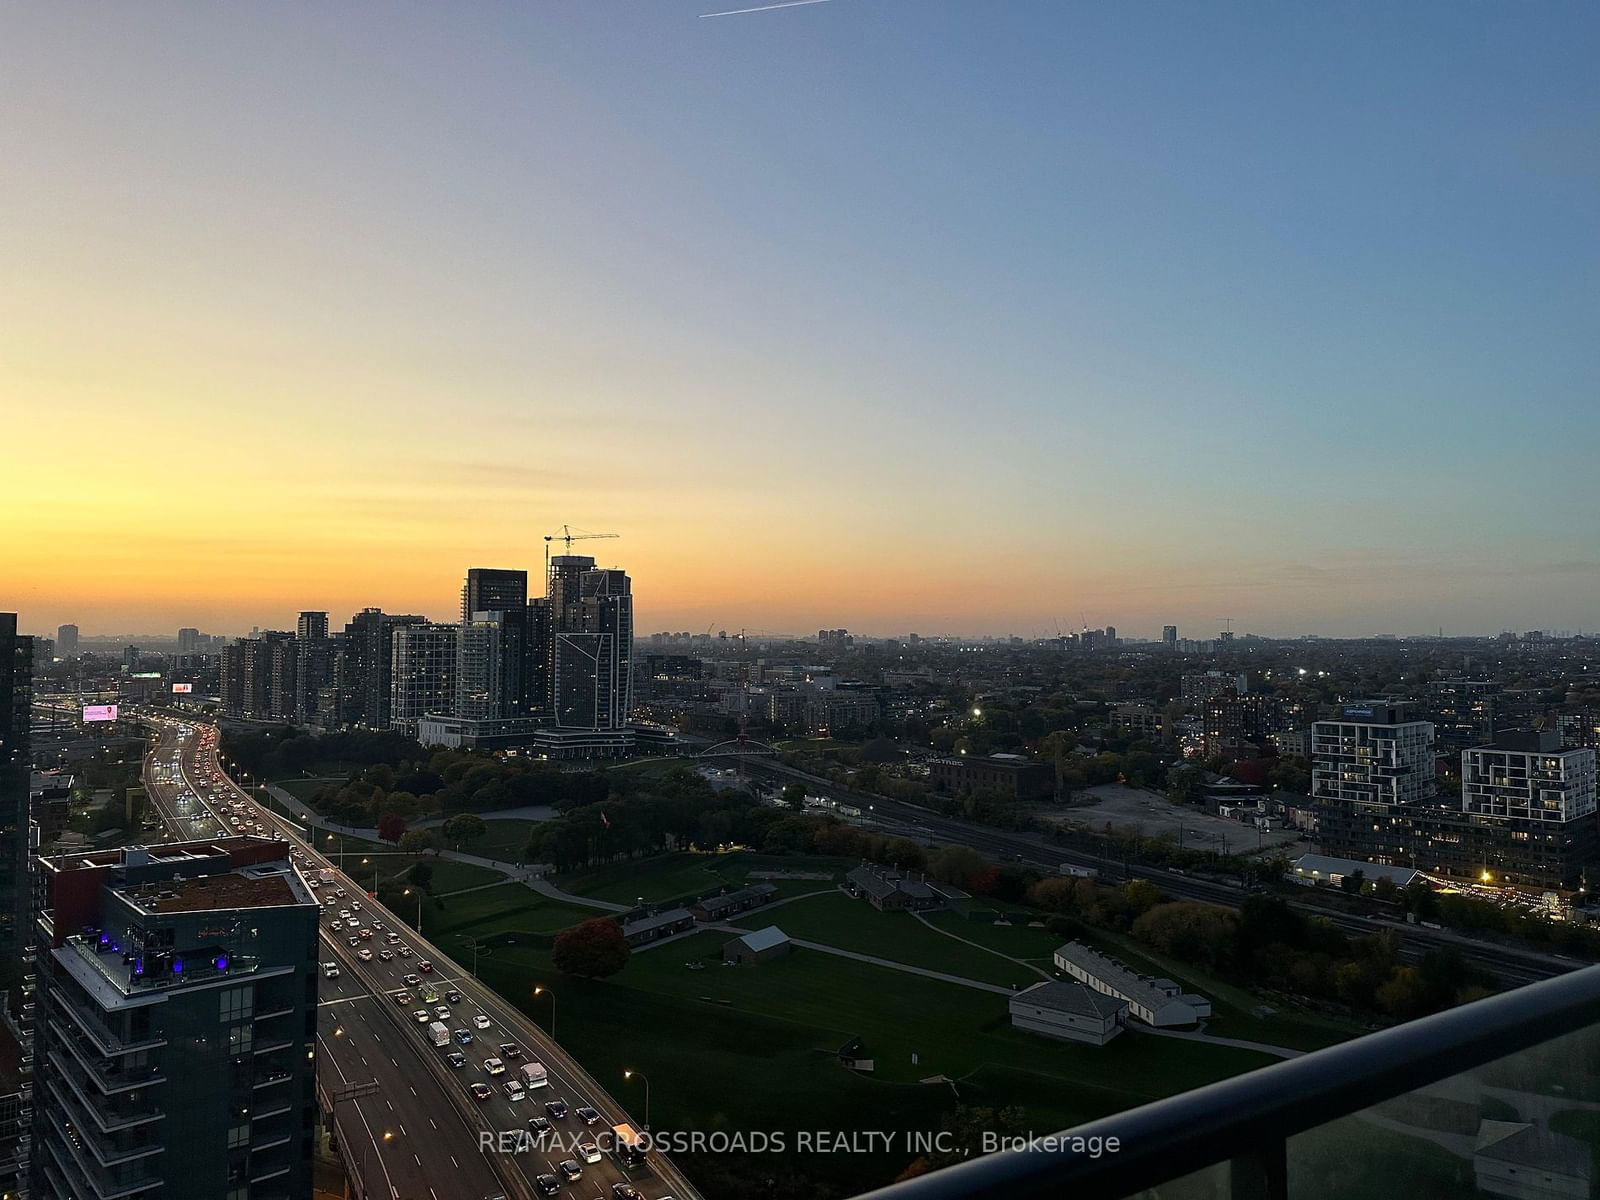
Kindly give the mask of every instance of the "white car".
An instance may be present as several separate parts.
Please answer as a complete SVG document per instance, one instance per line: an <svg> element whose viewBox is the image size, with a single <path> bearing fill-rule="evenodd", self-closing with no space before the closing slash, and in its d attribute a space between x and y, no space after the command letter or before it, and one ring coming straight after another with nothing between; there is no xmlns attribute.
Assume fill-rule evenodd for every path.
<svg viewBox="0 0 1600 1200"><path fill-rule="evenodd" d="M484 1069L492 1076L496 1076L504 1073L506 1069L502 1060L496 1057L492 1057L484 1061Z"/></svg>
<svg viewBox="0 0 1600 1200"><path fill-rule="evenodd" d="M491 1028L492 1022L486 1015L480 1013L473 1017L473 1023L475 1027L481 1030Z"/></svg>

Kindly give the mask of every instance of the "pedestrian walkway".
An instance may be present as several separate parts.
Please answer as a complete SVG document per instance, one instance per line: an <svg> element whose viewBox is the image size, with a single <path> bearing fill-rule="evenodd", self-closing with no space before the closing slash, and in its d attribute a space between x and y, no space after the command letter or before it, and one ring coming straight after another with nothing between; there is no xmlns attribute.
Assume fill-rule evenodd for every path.
<svg viewBox="0 0 1600 1200"><path fill-rule="evenodd" d="M530 875L522 880L534 891L549 898L580 907L588 907L613 912L631 912L632 906L577 895L561 890L542 876Z"/></svg>
<svg viewBox="0 0 1600 1200"><path fill-rule="evenodd" d="M961 937L930 922L920 913L913 913L914 918L930 929L962 943L984 951L1036 974L1046 981L1052 981L1055 977L1049 972L1022 960L1017 959L974 941Z"/></svg>
<svg viewBox="0 0 1600 1200"><path fill-rule="evenodd" d="M806 940L789 938L792 945L938 981L1010 997L1014 993L1013 989L942 972L910 965L892 960ZM735 936L746 934L749 930L725 923L705 925L704 928L723 930Z"/></svg>

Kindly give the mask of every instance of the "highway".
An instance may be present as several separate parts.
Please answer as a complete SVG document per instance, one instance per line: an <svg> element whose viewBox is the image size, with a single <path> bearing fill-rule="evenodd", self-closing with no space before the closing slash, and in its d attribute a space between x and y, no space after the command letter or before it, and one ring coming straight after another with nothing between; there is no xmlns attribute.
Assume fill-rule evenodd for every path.
<svg viewBox="0 0 1600 1200"><path fill-rule="evenodd" d="M1020 862L1054 871L1063 863L1098 868L1107 880L1145 878L1174 896L1238 909L1244 896L1240 888L1143 864L1126 864L1055 844L1037 835L993 829L940 815L915 805L844 789L826 780L771 759L750 757L743 759L746 771L804 782L818 794L829 795L872 812L873 819L901 826L909 837L970 847L1003 862ZM1576 960L1467 937L1457 933L1388 920L1353 916L1308 903L1290 900L1292 908L1325 919L1350 934L1361 935L1388 929L1402 936L1401 956L1415 962L1431 949L1453 947L1468 961L1514 987L1587 966Z"/></svg>
<svg viewBox="0 0 1600 1200"><path fill-rule="evenodd" d="M521 1014L423 939L307 843L302 829L262 809L220 769L214 727L161 713L147 719L159 732L146 764L146 780L153 804L178 837L248 834L288 839L300 870L323 902L323 960L338 972L320 981L318 1088L326 1107L343 1088L364 1092L333 1104L343 1155L353 1179L365 1181L364 1194L396 1200L476 1200L480 1197L560 1196L570 1200L613 1200L630 1195L650 1200L698 1200L698 1193L669 1160L653 1151L644 1165L625 1165L611 1150L610 1128L620 1123L640 1125L567 1054ZM530 1060L544 1064L549 1082L514 1100L504 1086ZM484 1152L479 1134L520 1134L514 1150ZM427 1027L437 1018L451 1031L448 1047L434 1047ZM551 1131L542 1137L529 1132L531 1119L548 1119ZM545 1105L556 1100L566 1105L565 1115L548 1114ZM485 1064L501 1058L506 1071L491 1076ZM563 1159L582 1174L561 1178ZM486 1085L487 1097L475 1099L472 1084ZM594 1110L592 1125L580 1119L585 1106ZM596 1144L586 1155L578 1148L585 1140Z"/></svg>

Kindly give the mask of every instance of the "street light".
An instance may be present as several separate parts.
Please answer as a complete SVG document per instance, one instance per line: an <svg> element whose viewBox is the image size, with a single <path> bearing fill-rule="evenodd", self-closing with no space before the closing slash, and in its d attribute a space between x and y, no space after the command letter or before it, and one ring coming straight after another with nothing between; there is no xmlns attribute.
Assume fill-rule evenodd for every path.
<svg viewBox="0 0 1600 1200"><path fill-rule="evenodd" d="M422 933L423 899L423 893L419 890L417 894L417 916L416 929L419 935ZM408 896L412 894L411 888L405 888L403 894Z"/></svg>
<svg viewBox="0 0 1600 1200"><path fill-rule="evenodd" d="M551 1014L550 1021L550 1035L553 1041L556 1035L555 1030L555 1002L553 992L541 985L536 985L533 990L533 995L536 999L539 995L547 995L550 999Z"/></svg>
<svg viewBox="0 0 1600 1200"><path fill-rule="evenodd" d="M625 1081L630 1081L635 1075L645 1082L645 1110L643 1127L647 1132L650 1126L650 1086L648 1077L641 1072L630 1069L625 1069L624 1074Z"/></svg>

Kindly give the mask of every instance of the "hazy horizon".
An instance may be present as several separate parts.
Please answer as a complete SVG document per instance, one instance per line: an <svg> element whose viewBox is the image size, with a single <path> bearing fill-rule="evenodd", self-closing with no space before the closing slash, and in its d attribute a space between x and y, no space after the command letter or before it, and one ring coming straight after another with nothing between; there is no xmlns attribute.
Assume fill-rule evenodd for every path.
<svg viewBox="0 0 1600 1200"><path fill-rule="evenodd" d="M0 496L0 602L37 629L279 626L301 608L450 614L466 567L531 561L562 521L623 535L599 556L634 575L641 629L882 629L1018 635L1110 622L1129 631L1305 630L1326 634L1599 626L1600 564L1585 518L1597 498L1592 448L1600 438L1596 141L1600 8L1487 6L1068 6L1049 0L848 0L706 21L699 1L381 9L290 3L213 9L156 0L134 6L16 6L1 51L0 390L8 449Z"/></svg>

